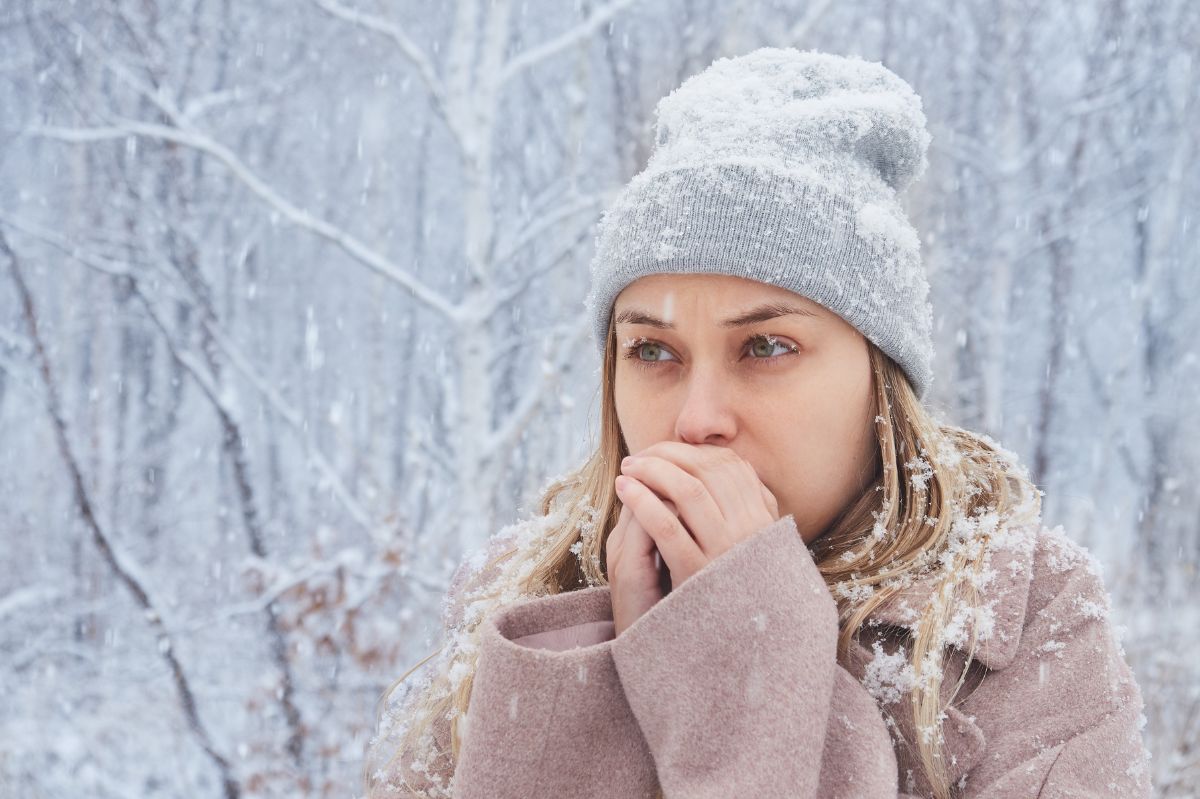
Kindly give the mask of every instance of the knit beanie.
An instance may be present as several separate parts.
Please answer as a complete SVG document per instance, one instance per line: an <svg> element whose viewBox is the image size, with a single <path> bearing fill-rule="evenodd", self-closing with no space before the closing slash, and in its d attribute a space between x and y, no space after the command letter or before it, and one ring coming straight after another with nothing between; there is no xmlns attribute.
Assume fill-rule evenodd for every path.
<svg viewBox="0 0 1200 799"><path fill-rule="evenodd" d="M630 180L601 217L590 271L591 287L585 303L602 353L615 298L625 287L642 276L659 273L716 273L753 279L792 290L834 311L902 367L918 397L923 399L932 381L932 313L918 235L901 208L898 196L924 171L929 140L920 98L907 83L878 62L789 48L762 48L738 57L718 59L659 101L655 110L655 146L645 169Z"/></svg>

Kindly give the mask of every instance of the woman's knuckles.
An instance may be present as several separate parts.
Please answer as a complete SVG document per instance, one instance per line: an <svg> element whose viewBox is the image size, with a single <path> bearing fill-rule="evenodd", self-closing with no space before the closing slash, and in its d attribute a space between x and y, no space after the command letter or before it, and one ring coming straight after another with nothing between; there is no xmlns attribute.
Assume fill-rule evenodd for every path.
<svg viewBox="0 0 1200 799"><path fill-rule="evenodd" d="M669 546L674 541L678 538L680 531L678 523L673 516L667 514L657 518L653 521L654 533L653 537L658 541L662 542Z"/></svg>
<svg viewBox="0 0 1200 799"><path fill-rule="evenodd" d="M693 476L689 476L684 482L683 499L690 502L698 503L708 498L709 492L705 484L699 479Z"/></svg>

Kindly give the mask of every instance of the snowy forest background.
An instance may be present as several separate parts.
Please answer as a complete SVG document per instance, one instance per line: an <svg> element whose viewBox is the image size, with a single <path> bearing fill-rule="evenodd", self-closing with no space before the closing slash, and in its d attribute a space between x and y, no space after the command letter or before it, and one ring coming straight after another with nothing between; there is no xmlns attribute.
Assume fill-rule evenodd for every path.
<svg viewBox="0 0 1200 799"><path fill-rule="evenodd" d="M0 6L0 439L0 797L357 797L362 756L382 689L435 647L442 592L463 554L529 510L539 488L580 460L594 438L599 366L581 311L595 224L608 198L646 163L655 101L716 58L770 44L851 53L884 62L922 94L933 135L929 170L908 196L934 289L937 375L930 402L945 420L987 433L1020 455L1045 493L1045 518L1091 549L1103 563L1125 649L1143 690L1158 796L1194 796L1200 781L1200 407L1200 246L1200 5L1192 0L765 2L698 0L371 2L364 0L107 0L5 0Z"/></svg>

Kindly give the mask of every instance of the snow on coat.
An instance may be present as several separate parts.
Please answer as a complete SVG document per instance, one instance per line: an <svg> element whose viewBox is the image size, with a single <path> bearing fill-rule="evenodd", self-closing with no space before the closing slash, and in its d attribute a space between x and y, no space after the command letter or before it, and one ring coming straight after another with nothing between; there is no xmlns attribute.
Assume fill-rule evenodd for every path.
<svg viewBox="0 0 1200 799"><path fill-rule="evenodd" d="M456 773L436 775L456 799L479 797L654 797L661 786L666 797L916 797L930 794L913 746L917 736L908 702L912 671L895 631L913 622L929 597L932 581L916 581L870 617L844 666L836 662L837 605L789 514L758 531L677 587L615 638L607 585L507 602L481 621L477 669ZM1062 531L1038 523L993 534L987 580L981 584L984 613L969 618L950 643L962 644L971 625L979 638L965 685L945 712L942 731L949 776L964 797L1149 797L1150 788L1141 694L1109 622L1110 603L1096 560ZM952 644L947 675L960 674L966 655ZM948 699L954 680L943 681L943 700ZM437 737L448 748L446 721ZM451 602L451 616L467 611Z"/></svg>

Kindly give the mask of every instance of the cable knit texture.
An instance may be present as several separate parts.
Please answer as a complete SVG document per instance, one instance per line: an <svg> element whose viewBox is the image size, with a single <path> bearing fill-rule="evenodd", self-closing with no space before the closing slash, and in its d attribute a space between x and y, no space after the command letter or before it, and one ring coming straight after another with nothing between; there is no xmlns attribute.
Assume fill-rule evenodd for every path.
<svg viewBox="0 0 1200 799"><path fill-rule="evenodd" d="M660 786L669 799L720 797L929 797L912 745L917 736L907 704L885 689L877 668L898 645L897 629L908 622L928 587L919 583L879 610L843 667L835 660L836 606L789 514L762 529L704 567L614 639L608 586L522 600L491 614L485 625L463 752L452 786L453 797L654 797ZM1010 799L1042 797L1149 797L1151 792L1142 729L1142 697L1108 623L1109 602L1094 559L1060 530L1039 527L996 550L985 595L994 628L971 662L967 684L946 712L944 752L960 796ZM951 675L961 669L966 655L951 649Z"/></svg>

